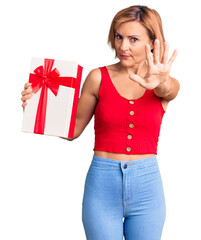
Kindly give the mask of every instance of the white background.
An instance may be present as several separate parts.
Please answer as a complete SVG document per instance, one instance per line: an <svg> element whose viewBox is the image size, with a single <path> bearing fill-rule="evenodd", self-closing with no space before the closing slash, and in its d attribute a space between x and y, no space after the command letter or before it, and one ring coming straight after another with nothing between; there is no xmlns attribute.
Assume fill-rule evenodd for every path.
<svg viewBox="0 0 201 240"><path fill-rule="evenodd" d="M86 174L92 158L94 139L93 118L80 137L74 141L70 142L54 137L25 133L21 132L22 115L21 100L21 92L25 83L28 79L31 57L41 57L71 60L75 60L84 67L82 83L91 69L114 63L114 54L107 45L107 37L110 24L114 15L121 9L136 4L146 5L157 10L161 14L166 39L170 44L170 54L175 48L179 48L179 54L172 68L171 75L178 79L181 85L180 91L176 99L170 102L163 120L158 149L158 160L163 181L167 208L167 215L162 237L162 240L195 239L201 239L200 225L201 207L201 198L200 189L201 175L200 136L201 132L200 95L201 80L200 75L201 64L200 59L201 52L200 47L200 14L198 2L194 0L183 2L173 0L165 1L154 0L150 1L122 1L118 0L112 1L46 0L22 1L7 0L0 4L0 20L1 24L0 39L0 66L1 72L0 89L0 134L1 138L0 153L0 240L44 240L85 239L81 216L82 199Z"/></svg>

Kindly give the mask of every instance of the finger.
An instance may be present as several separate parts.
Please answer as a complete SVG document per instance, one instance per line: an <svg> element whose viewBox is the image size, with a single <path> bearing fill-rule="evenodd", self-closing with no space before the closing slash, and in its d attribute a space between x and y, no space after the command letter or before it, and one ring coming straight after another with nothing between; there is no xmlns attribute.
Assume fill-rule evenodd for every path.
<svg viewBox="0 0 201 240"><path fill-rule="evenodd" d="M26 84L25 82L24 89L26 89L31 86L31 83L27 82Z"/></svg>
<svg viewBox="0 0 201 240"><path fill-rule="evenodd" d="M168 63L171 67L172 64L175 60L178 54L178 49L175 49L171 57L168 62Z"/></svg>
<svg viewBox="0 0 201 240"><path fill-rule="evenodd" d="M27 94L21 97L21 101L23 101L24 102L32 97L32 94Z"/></svg>
<svg viewBox="0 0 201 240"><path fill-rule="evenodd" d="M153 65L153 59L150 46L149 44L146 44L145 49L146 53L146 57L147 61L149 67L153 67L154 63Z"/></svg>
<svg viewBox="0 0 201 240"><path fill-rule="evenodd" d="M159 51L160 45L160 43L158 39L155 39L154 44L153 59L154 57L154 64L158 64L159 60L159 55L160 49Z"/></svg>
<svg viewBox="0 0 201 240"><path fill-rule="evenodd" d="M21 95L24 96L24 95L32 93L32 88L30 87L26 89L21 92Z"/></svg>
<svg viewBox="0 0 201 240"><path fill-rule="evenodd" d="M22 105L23 108L27 106L27 102L23 102Z"/></svg>
<svg viewBox="0 0 201 240"><path fill-rule="evenodd" d="M162 60L162 64L166 64L168 60L169 48L169 43L166 41L165 40L164 47L164 52Z"/></svg>
<svg viewBox="0 0 201 240"><path fill-rule="evenodd" d="M129 77L130 79L134 81L139 83L141 85L139 86L145 87L146 85L146 81L137 75L135 74L131 74Z"/></svg>

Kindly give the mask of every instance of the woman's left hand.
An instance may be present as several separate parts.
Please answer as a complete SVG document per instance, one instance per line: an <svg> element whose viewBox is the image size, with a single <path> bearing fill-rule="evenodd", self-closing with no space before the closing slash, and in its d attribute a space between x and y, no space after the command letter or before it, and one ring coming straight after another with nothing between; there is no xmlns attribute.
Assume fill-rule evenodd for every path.
<svg viewBox="0 0 201 240"><path fill-rule="evenodd" d="M154 42L154 46L153 57L151 51L149 43L145 45L146 57L148 66L148 70L144 78L142 78L138 75L134 74L132 74L129 76L131 80L133 80L137 82L143 87L150 90L155 88L160 84L161 84L170 79L170 76L169 76L172 64L176 58L178 51L176 48L168 62L168 58L169 46L168 42L164 42L164 51L161 62L160 61L160 43L158 39L157 38Z"/></svg>

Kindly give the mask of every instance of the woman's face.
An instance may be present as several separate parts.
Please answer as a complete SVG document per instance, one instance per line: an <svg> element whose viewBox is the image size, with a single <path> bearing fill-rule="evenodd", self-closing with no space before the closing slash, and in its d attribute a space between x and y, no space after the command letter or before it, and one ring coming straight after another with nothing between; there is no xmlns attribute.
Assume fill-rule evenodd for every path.
<svg viewBox="0 0 201 240"><path fill-rule="evenodd" d="M142 63L146 61L146 57L145 48L146 43L150 44L152 50L153 46L152 42L149 37L146 29L142 24L136 21L131 21L124 23L120 24L115 33L115 45L116 55L120 60L121 64L125 67L137 67L137 65Z"/></svg>

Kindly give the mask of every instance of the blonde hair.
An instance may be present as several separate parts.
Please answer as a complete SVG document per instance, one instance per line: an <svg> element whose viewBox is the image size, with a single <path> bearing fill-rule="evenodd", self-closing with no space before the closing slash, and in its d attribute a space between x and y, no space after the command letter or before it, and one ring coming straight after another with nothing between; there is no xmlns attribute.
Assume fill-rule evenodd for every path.
<svg viewBox="0 0 201 240"><path fill-rule="evenodd" d="M120 24L123 23L131 21L137 21L141 23L147 30L148 35L150 39L154 42L155 39L158 39L160 42L160 58L162 58L163 53L164 49L163 44L165 40L162 26L162 22L161 18L159 14L156 10L148 8L149 7L138 5L134 5L136 6L131 6L127 8L120 10L114 17L111 24L108 37L108 44L110 44L112 49L115 49L115 33Z"/></svg>

